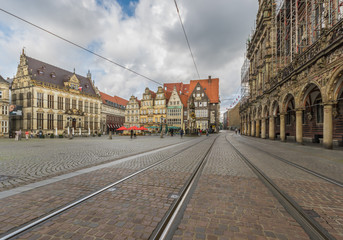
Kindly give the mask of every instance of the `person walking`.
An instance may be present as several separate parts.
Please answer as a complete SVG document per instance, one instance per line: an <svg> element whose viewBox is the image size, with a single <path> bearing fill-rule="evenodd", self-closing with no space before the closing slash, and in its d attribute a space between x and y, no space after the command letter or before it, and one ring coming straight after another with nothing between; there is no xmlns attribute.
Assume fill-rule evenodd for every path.
<svg viewBox="0 0 343 240"><path fill-rule="evenodd" d="M29 136L29 131L27 130L26 129L25 134L26 140L28 140Z"/></svg>
<svg viewBox="0 0 343 240"><path fill-rule="evenodd" d="M180 135L182 139L183 137L184 132L182 128L180 131Z"/></svg>
<svg viewBox="0 0 343 240"><path fill-rule="evenodd" d="M133 136L133 130L131 130L130 134L131 132L131 136L130 136L132 140Z"/></svg>

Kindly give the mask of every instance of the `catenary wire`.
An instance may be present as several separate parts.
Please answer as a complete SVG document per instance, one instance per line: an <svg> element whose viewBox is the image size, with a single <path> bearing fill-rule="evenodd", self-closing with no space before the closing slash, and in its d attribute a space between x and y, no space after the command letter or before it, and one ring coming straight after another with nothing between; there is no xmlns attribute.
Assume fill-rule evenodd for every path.
<svg viewBox="0 0 343 240"><path fill-rule="evenodd" d="M43 28L31 22L20 17L1 8L0 9L1 11L18 19L45 32L58 38L75 46L84 50L85 51L94 55L115 65L120 67L137 75L146 79L159 85L163 85L163 84L144 75L137 72L118 63L117 63L110 59L96 53L84 47L61 36Z"/></svg>
<svg viewBox="0 0 343 240"><path fill-rule="evenodd" d="M191 56L193 60L194 65L199 79L200 79L200 75L196 64L195 61L191 48L186 32L184 26L180 15L178 6L176 0L174 0L174 1L176 8L179 18L181 24L186 40Z"/></svg>

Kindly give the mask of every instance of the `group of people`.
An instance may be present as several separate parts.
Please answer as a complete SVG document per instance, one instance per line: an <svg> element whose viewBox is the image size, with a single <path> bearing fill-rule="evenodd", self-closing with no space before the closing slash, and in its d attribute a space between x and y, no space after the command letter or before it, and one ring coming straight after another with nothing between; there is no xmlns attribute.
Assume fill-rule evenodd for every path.
<svg viewBox="0 0 343 240"><path fill-rule="evenodd" d="M22 133L21 128L19 131L15 131L15 139L16 141L20 141L22 138ZM27 140L30 138L28 137L33 138L33 134L32 130L30 135L30 133L27 129L25 132L25 136L26 140Z"/></svg>

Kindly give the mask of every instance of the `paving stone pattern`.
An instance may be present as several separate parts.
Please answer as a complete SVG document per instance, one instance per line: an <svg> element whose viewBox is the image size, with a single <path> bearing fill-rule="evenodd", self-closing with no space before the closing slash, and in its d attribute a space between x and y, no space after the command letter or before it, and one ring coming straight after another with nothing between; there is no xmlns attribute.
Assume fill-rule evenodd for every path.
<svg viewBox="0 0 343 240"><path fill-rule="evenodd" d="M2 191L25 184L38 181L54 176L99 164L131 154L145 151L189 140L191 138L169 137L161 138L157 136L141 136L131 140L128 136L114 137L110 141L107 136L101 137L75 138L71 140L67 139L33 139L17 141L10 139L0 139L0 191Z"/></svg>
<svg viewBox="0 0 343 240"><path fill-rule="evenodd" d="M199 140L184 142L183 146L174 147L157 153L151 154L118 164L112 167L90 172L82 175L67 179L51 184L5 198L0 200L0 228L0 233L3 233L26 222L49 212L68 203L100 189L109 184L117 181L131 174L160 160L172 155L181 148L185 148L190 147L202 139L197 139Z"/></svg>
<svg viewBox="0 0 343 240"><path fill-rule="evenodd" d="M268 190L234 152L225 139L224 133L218 140L213 150L195 191L189 203L179 226L174 235L173 239L177 240L182 239L205 239L216 240L239 239L309 239L307 235L294 219L290 216ZM223 166L219 168L213 166Z"/></svg>
<svg viewBox="0 0 343 240"><path fill-rule="evenodd" d="M61 239L65 238L80 239L148 239L152 232L160 221L174 200L170 195L178 193L209 146L210 137L208 140L197 145L182 153L182 156L176 156L161 164L123 183L118 185L114 191L108 191L67 212L45 224L21 236L19 239Z"/></svg>
<svg viewBox="0 0 343 240"><path fill-rule="evenodd" d="M233 135L229 135L230 140L239 150L243 152L246 157L269 177L288 195L294 199L302 208L308 211L315 221L319 223L333 236L337 239L343 239L343 191L341 187L334 185L301 170L293 167L280 161L275 158L253 148L237 140ZM292 159L292 161L306 161L301 155L294 159L294 156L290 154L289 156L282 156L287 159ZM307 159L307 161L315 160L314 166L316 166L316 158ZM323 160L318 163L322 164ZM274 149L269 151L276 151Z"/></svg>

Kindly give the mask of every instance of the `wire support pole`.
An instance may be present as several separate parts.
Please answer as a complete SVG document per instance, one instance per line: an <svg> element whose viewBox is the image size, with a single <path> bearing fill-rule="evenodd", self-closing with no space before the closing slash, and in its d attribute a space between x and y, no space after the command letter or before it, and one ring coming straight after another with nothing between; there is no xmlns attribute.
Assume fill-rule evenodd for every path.
<svg viewBox="0 0 343 240"><path fill-rule="evenodd" d="M115 65L124 69L137 75L146 79L159 85L163 85L163 84L135 71L120 64L115 62L112 60L94 52L82 46L54 33L35 24L18 16L7 11L1 8L0 9L1 11L22 21L45 32L58 38L64 41L81 49L98 57Z"/></svg>
<svg viewBox="0 0 343 240"><path fill-rule="evenodd" d="M180 21L186 40L191 56L193 60L194 65L199 79L200 79L200 75L195 61L194 56L192 52L190 44L184 27L180 14L178 6L176 0L174 0L175 5L178 15Z"/></svg>

